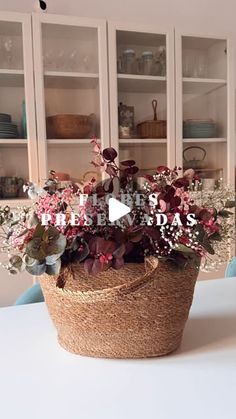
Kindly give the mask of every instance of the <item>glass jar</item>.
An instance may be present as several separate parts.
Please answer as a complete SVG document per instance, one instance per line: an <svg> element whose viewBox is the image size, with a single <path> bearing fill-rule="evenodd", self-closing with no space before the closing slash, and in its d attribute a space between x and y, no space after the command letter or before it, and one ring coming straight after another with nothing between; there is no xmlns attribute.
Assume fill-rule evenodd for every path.
<svg viewBox="0 0 236 419"><path fill-rule="evenodd" d="M128 49L123 52L123 67L124 73L131 74L135 74L136 72L136 60L135 51L132 49Z"/></svg>
<svg viewBox="0 0 236 419"><path fill-rule="evenodd" d="M153 64L153 53L150 51L144 51L142 54L142 64L143 74L146 75L150 75L152 74Z"/></svg>

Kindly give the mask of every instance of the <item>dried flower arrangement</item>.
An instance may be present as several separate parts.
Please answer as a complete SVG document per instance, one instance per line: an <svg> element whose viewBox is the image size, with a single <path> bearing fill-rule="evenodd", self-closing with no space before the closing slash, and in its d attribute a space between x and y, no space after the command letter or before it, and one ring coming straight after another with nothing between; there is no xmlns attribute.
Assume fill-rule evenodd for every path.
<svg viewBox="0 0 236 419"><path fill-rule="evenodd" d="M35 199L32 208L22 207L15 213L6 207L0 209L0 220L2 244L1 251L8 253L8 261L4 266L13 274L25 270L34 275L58 275L65 266L76 263L83 263L86 272L93 275L111 267L117 269L130 262L143 262L146 256L152 255L170 262L178 267L184 267L190 257L198 268L200 258L207 261L214 252L214 244L223 239L227 241L231 233L229 223L223 221L234 215L229 209L235 205L228 190L224 197L222 188L217 205L213 198L207 202L198 196L195 203L189 190L189 186L195 175L193 170L189 169L180 177L178 168L171 170L164 166L158 166L154 175L147 175L141 185L137 175L139 170L133 160L122 161L119 167L116 163L117 152L112 147L102 150L96 139L92 140L94 156L92 164L106 173L107 179L99 183L93 179L84 186L83 191L73 184L65 189L59 189L53 171L45 187L41 188L28 184L29 195ZM111 194L119 200L122 194L129 195L135 204L138 195L142 194L143 206L132 205L131 212L116 223L109 223L108 216L109 207L105 194ZM57 225L58 214L62 215L67 222L75 210L77 214L75 226L68 222L63 225ZM167 221L165 225L158 224L155 217L159 214L165 214ZM190 227L188 221L189 213L194 214L196 223ZM45 212L50 220L47 225L42 225L42 217ZM151 193L157 197L155 204L150 206L149 200ZM81 206L80 197L86 193L89 198ZM57 286L62 287L66 285L59 275ZM151 224L140 222L150 218L154 220ZM181 224L174 222L177 213ZM85 217L89 214L91 223L87 223ZM98 224L98 218L103 222ZM92 200L96 195L96 202Z"/></svg>

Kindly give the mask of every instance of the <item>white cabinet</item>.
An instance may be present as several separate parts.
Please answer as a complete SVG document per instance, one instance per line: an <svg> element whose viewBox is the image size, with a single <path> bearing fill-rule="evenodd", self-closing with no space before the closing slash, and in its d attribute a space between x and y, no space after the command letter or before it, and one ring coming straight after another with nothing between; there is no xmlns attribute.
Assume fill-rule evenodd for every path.
<svg viewBox="0 0 236 419"><path fill-rule="evenodd" d="M120 160L132 158L144 173L154 169L159 165L163 164L174 167L175 163L175 106L174 99L175 95L174 88L174 35L173 30L160 28L157 24L155 28L148 26L132 25L110 22L108 26L109 52L110 109L111 143L119 150ZM153 120L154 114L152 107L152 101L156 99L157 109L157 117L166 122L166 134L162 135L161 128L157 138L152 138L154 134L149 135L149 128L144 133L140 131L139 124L147 120ZM155 59L162 50L166 57L166 65L160 66ZM133 67L130 72L126 65L127 57L129 51L133 53ZM119 115L126 112L131 113L132 122L128 117L119 122L118 111L120 105ZM134 125L128 131L125 126L130 124Z"/></svg>
<svg viewBox="0 0 236 419"><path fill-rule="evenodd" d="M186 160L201 159L205 156L201 149L194 148L200 146L206 152L205 159L201 162L198 172L201 177L209 179L213 178L218 179L222 177L229 184L234 185L235 157L235 127L234 84L233 47L228 37L219 35L186 33L176 32L176 154L177 165L189 164L183 158L183 151L188 147L185 153Z"/></svg>
<svg viewBox="0 0 236 419"><path fill-rule="evenodd" d="M233 50L229 37L220 35L180 33L173 28L161 29L158 24L154 27L113 22L108 25L109 54L111 143L120 151L120 160L133 158L144 172L152 171L159 165L177 166L186 168L193 164L204 186L209 187L221 179L226 183L234 185L235 156L234 147L235 140L234 123L235 118L234 95ZM153 119L151 103L153 99L157 101L157 119L166 120L167 134L165 138L159 138L157 124L148 122L140 134L139 123ZM166 54L166 72L160 68L160 53L164 50ZM157 130L153 135L152 126ZM149 59L149 67L145 64ZM152 136L148 136L149 131Z"/></svg>
<svg viewBox="0 0 236 419"><path fill-rule="evenodd" d="M196 146L205 149L189 149L185 154L186 160L200 160L205 150L206 156L202 163L196 162L201 166L200 175L204 178L223 178L225 182L233 184L234 176L234 145L235 141L234 126L234 73L231 41L227 36L178 32L172 27L163 28L158 23L154 26L129 23L111 22L45 14L34 14L0 13L0 113L12 114L12 122L18 125L19 138L12 138L6 129L6 139L0 134L0 177L19 177L43 183L51 169L69 174L75 180L80 179L86 171L95 169L89 163L92 157L90 142L92 136L97 135L103 147L112 146L118 149L120 160L133 158L144 174L160 165L184 167L187 163L183 161L183 151L188 147ZM63 114L91 115L89 119L90 128L85 135L71 131L65 135L65 122ZM22 127L23 99L26 105L27 136ZM162 123L152 123L153 117L152 100L157 101L157 117ZM51 116L62 115L60 120L55 119L53 131Z"/></svg>
<svg viewBox="0 0 236 419"><path fill-rule="evenodd" d="M106 22L102 20L82 19L74 17L40 14L34 14L33 22L35 78L36 82L35 87L38 136L39 176L41 183L45 180L50 169L69 174L75 180L80 179L87 170L94 170L89 163L92 158L90 140L95 135L101 142L103 148L109 146L108 82L107 65ZM89 124L90 128L83 137L83 132L79 132L77 137L73 129L67 134L68 124L66 120L68 114L84 115L84 119L90 114ZM56 127L51 125L52 117L56 115L63 115L55 120ZM66 124L66 128L62 126Z"/></svg>
<svg viewBox="0 0 236 419"><path fill-rule="evenodd" d="M7 199L11 197L17 196L20 180L15 178L29 179L34 181L38 181L37 135L36 134L33 68L32 48L31 16L27 14L9 13L0 13L0 192L1 198Z"/></svg>

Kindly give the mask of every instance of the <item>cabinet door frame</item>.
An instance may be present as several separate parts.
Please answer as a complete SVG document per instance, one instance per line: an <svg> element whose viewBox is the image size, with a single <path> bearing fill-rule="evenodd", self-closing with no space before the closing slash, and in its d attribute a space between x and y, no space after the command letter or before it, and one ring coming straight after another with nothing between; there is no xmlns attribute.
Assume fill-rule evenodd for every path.
<svg viewBox="0 0 236 419"><path fill-rule="evenodd" d="M183 119L183 106L182 83L182 37L185 36L225 40L227 44L227 133L226 137L227 141L227 169L226 184L234 189L235 185L235 108L235 97L234 99L235 92L234 69L234 45L231 34L206 30L207 31L200 32L192 30L185 30L175 29L175 46L176 68L176 102L175 106L176 110L176 162L178 166L183 166L183 137L183 125L182 127Z"/></svg>
<svg viewBox="0 0 236 419"><path fill-rule="evenodd" d="M175 60L174 51L174 27L163 27L160 25L143 25L143 24L127 22L126 23L110 20L108 22L108 46L109 68L109 85L110 119L110 129L111 145L119 152L119 140L118 117L118 100L117 77L117 58L116 31L120 30L134 32L152 33L166 36L167 64L167 80L166 84L167 108L167 164L171 169L176 165L175 136L175 71L174 64Z"/></svg>
<svg viewBox="0 0 236 419"><path fill-rule="evenodd" d="M101 141L102 148L109 147L110 142L109 135L110 130L109 125L108 85L107 51L106 20L100 19L90 19L77 17L52 14L44 14L32 13L33 25L34 53L34 62L36 101L36 110L38 134L38 145L39 165L40 173L39 171L40 182L43 184L48 175L47 158L47 143L45 109L44 80L43 55L42 52L42 23L65 25L68 26L89 27L97 29L98 37L98 60L99 82L100 123Z"/></svg>
<svg viewBox="0 0 236 419"><path fill-rule="evenodd" d="M29 180L38 183L38 162L37 139L36 121L35 112L34 78L33 67L33 55L32 34L31 15L26 13L6 12L1 12L0 21L21 23L22 27L23 57L24 86L26 109L27 137L27 149L29 173Z"/></svg>

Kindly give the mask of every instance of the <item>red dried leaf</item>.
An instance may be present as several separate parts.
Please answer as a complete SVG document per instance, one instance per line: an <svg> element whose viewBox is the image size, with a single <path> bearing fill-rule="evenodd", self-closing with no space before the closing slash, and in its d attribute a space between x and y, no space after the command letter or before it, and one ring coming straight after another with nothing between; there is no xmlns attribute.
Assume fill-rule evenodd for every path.
<svg viewBox="0 0 236 419"><path fill-rule="evenodd" d="M125 252L126 248L124 244L123 244L117 248L113 253L114 258L122 258Z"/></svg>
<svg viewBox="0 0 236 419"><path fill-rule="evenodd" d="M92 191L92 185L85 185L83 189L83 193L89 195Z"/></svg>
<svg viewBox="0 0 236 419"><path fill-rule="evenodd" d="M124 160L126 161L122 161L121 164L124 166L129 167L134 166L136 162L133 160Z"/></svg>
<svg viewBox="0 0 236 419"><path fill-rule="evenodd" d="M112 265L113 268L117 270L123 267L124 265L124 260L122 256L121 258L117 258L113 260Z"/></svg>
<svg viewBox="0 0 236 419"><path fill-rule="evenodd" d="M127 186L127 182L128 182L126 177L124 176L123 175L120 179L120 185L121 189L125 188Z"/></svg>
<svg viewBox="0 0 236 419"><path fill-rule="evenodd" d="M170 169L168 167L164 166L158 166L156 170L157 173L159 174L163 174L167 175L170 174Z"/></svg>
<svg viewBox="0 0 236 419"><path fill-rule="evenodd" d="M117 176L117 169L111 164L107 164L106 171L106 173L110 176L114 177Z"/></svg>
<svg viewBox="0 0 236 419"><path fill-rule="evenodd" d="M105 196L105 193L103 185L98 185L96 188L96 193L99 199L100 198L101 198Z"/></svg>
<svg viewBox="0 0 236 419"><path fill-rule="evenodd" d="M84 264L84 268L86 272L87 273L91 275L96 275L100 272L101 272L103 268L103 264L101 263L99 259L94 259L88 258L90 259L85 260Z"/></svg>
<svg viewBox="0 0 236 419"><path fill-rule="evenodd" d="M139 170L137 166L133 166L131 167L130 167L126 169L125 170L125 174L128 175L135 175Z"/></svg>
<svg viewBox="0 0 236 419"><path fill-rule="evenodd" d="M172 198L170 202L171 209L172 208L178 207L181 203L181 198L177 196L176 196Z"/></svg>
<svg viewBox="0 0 236 419"><path fill-rule="evenodd" d="M149 174L145 175L145 178L150 182L154 182L154 179L152 175L147 175Z"/></svg>
<svg viewBox="0 0 236 419"><path fill-rule="evenodd" d="M111 179L106 179L108 180L104 181L103 188L106 193L112 193L113 191L113 180Z"/></svg>
<svg viewBox="0 0 236 419"><path fill-rule="evenodd" d="M173 184L176 188L180 188L185 187L185 188L189 186L189 181L188 179L183 177L183 178L176 179L173 183Z"/></svg>
<svg viewBox="0 0 236 419"><path fill-rule="evenodd" d="M103 152L103 157L109 162L113 162L117 156L117 153L115 149L111 147L104 149Z"/></svg>
<svg viewBox="0 0 236 419"><path fill-rule="evenodd" d="M208 221L212 218L212 214L206 209L202 209L199 214L199 219L203 221Z"/></svg>

